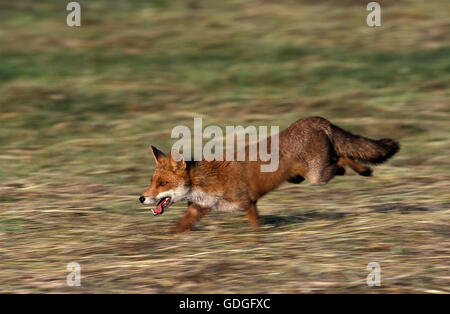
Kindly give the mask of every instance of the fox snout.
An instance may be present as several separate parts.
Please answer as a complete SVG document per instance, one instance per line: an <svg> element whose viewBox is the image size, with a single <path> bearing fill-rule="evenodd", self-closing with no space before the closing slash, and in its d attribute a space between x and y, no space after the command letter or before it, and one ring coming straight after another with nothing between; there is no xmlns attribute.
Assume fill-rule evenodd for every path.
<svg viewBox="0 0 450 314"><path fill-rule="evenodd" d="M157 201L154 198L150 197L146 197L142 195L142 196L139 197L140 204L141 203L145 205L148 205L153 204Z"/></svg>

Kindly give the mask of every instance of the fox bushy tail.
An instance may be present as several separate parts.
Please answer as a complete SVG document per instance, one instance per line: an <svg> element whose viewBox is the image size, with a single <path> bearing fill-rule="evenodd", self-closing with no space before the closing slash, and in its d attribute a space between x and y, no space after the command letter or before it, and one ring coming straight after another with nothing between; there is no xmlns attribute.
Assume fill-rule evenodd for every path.
<svg viewBox="0 0 450 314"><path fill-rule="evenodd" d="M342 129L331 123L324 130L330 139L338 155L345 156L367 163L376 165L384 162L397 153L400 147L398 142L391 139L385 138L378 140L373 140L362 136L356 135Z"/></svg>

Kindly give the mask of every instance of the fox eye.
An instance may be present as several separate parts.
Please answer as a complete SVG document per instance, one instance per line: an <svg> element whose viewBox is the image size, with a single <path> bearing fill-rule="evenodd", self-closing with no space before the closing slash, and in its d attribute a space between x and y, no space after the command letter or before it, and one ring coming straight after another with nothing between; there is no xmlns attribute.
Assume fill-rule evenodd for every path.
<svg viewBox="0 0 450 314"><path fill-rule="evenodd" d="M167 182L165 182L161 181L160 183L159 181L159 186L163 186L167 184Z"/></svg>

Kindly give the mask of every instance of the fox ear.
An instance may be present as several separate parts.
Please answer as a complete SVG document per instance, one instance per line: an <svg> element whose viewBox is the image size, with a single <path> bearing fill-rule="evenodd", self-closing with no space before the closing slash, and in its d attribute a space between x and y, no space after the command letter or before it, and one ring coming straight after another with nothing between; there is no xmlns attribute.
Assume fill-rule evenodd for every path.
<svg viewBox="0 0 450 314"><path fill-rule="evenodd" d="M153 156L157 164L158 165L162 164L167 160L167 156L161 151L152 145L151 144L151 148Z"/></svg>
<svg viewBox="0 0 450 314"><path fill-rule="evenodd" d="M181 154L176 150L172 150L169 156L169 164L172 168L177 169L183 170L186 168L186 164L183 155Z"/></svg>

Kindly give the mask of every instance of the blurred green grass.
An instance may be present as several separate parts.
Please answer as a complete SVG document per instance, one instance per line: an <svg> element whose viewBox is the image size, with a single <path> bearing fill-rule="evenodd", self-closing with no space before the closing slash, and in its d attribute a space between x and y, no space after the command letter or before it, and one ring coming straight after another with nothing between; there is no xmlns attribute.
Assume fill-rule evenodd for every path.
<svg viewBox="0 0 450 314"><path fill-rule="evenodd" d="M449 238L449 122L450 40L448 15L450 4L443 0L382 3L382 28L368 28L364 1L346 1L339 5L331 1L136 1L82 1L82 27L67 28L65 2L20 0L0 4L0 242L0 292L250 292L448 292ZM188 234L174 237L167 232L186 204L174 205L163 217L155 218L136 201L146 187L154 165L147 146L151 143L168 150L173 142L169 135L174 125L192 126L194 115L204 117L204 125L279 125L282 129L300 117L321 115L350 130L373 138L392 137L400 141L403 149L391 162L376 168L374 178L365 179L352 174L334 180L325 187L286 184L260 201L264 232L257 234L250 232L244 217L213 213ZM66 286L66 263L74 261L82 265L82 286L78 291ZM378 261L382 268L382 286L374 289L365 284L367 262Z"/></svg>

